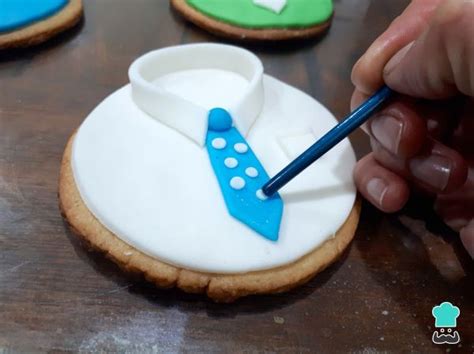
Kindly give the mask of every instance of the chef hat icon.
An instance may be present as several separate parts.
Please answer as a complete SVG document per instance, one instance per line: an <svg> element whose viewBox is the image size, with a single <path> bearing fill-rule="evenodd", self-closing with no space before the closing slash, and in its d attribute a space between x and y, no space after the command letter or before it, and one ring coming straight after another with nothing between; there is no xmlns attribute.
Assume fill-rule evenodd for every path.
<svg viewBox="0 0 474 354"><path fill-rule="evenodd" d="M456 327L457 323L457 318L460 314L460 309L456 306L453 305L449 302L444 302L439 305L432 308L432 314L435 318L435 328L448 327Z"/></svg>

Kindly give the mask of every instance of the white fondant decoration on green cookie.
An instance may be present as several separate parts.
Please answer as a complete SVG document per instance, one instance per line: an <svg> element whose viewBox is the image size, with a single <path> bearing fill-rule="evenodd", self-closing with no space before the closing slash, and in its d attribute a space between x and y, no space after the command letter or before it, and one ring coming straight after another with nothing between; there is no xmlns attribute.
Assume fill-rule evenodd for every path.
<svg viewBox="0 0 474 354"><path fill-rule="evenodd" d="M287 4L287 0L253 0L253 3L259 6L270 10L276 13L276 14L280 14L286 5Z"/></svg>

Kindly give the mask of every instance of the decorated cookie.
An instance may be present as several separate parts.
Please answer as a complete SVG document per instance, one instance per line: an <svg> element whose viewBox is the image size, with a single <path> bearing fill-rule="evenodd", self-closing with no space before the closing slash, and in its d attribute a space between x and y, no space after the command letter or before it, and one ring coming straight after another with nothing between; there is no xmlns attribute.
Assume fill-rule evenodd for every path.
<svg viewBox="0 0 474 354"><path fill-rule="evenodd" d="M16 47L25 47L41 43L55 35L73 26L78 22L82 15L82 4L81 0L0 0L0 49Z"/></svg>
<svg viewBox="0 0 474 354"><path fill-rule="evenodd" d="M322 33L329 27L333 12L332 0L217 0L171 0L172 6L189 21L217 35L237 40L260 41L270 41L300 39L317 36Z"/></svg>
<svg viewBox="0 0 474 354"><path fill-rule="evenodd" d="M176 286L188 292L205 293L215 301L232 301L241 296L285 291L305 282L338 258L352 239L359 219L359 207L352 178L355 157L349 141L345 140L282 189L279 195L268 198L259 190L264 183L334 125L336 121L329 111L308 95L265 74L260 60L250 52L237 47L214 44L193 44L156 50L137 59L129 69L130 83L110 95L93 110L70 139L65 151L61 168L59 193L62 213L77 234L94 248L103 252L127 271L143 273L148 280L161 287Z"/></svg>

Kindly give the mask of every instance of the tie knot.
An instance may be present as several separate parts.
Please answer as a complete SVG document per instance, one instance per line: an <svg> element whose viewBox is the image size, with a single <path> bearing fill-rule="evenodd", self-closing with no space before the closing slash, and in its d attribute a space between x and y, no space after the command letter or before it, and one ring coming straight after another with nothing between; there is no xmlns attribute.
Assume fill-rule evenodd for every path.
<svg viewBox="0 0 474 354"><path fill-rule="evenodd" d="M208 129L212 131L224 131L229 130L232 126L232 119L229 113L225 109L221 108L214 108L209 111Z"/></svg>

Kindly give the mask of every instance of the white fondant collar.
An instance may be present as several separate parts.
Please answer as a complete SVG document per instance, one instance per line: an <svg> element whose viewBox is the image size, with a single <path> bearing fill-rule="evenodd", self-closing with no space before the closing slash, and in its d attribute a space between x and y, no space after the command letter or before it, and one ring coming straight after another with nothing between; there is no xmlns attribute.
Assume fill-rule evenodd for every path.
<svg viewBox="0 0 474 354"><path fill-rule="evenodd" d="M129 69L129 78L131 83L133 100L138 107L154 118L182 133L201 146L205 144L208 122L208 109L178 96L155 84L153 80L161 76L178 71L209 68L229 71L239 74L249 81L248 87L240 99L231 107L223 107L231 113L235 125L245 137L262 110L264 98L262 81L263 73L263 66L260 60L252 53L244 49L227 45L203 43L169 47L153 51L140 57L133 62ZM184 120L176 120L177 116L187 118Z"/></svg>

